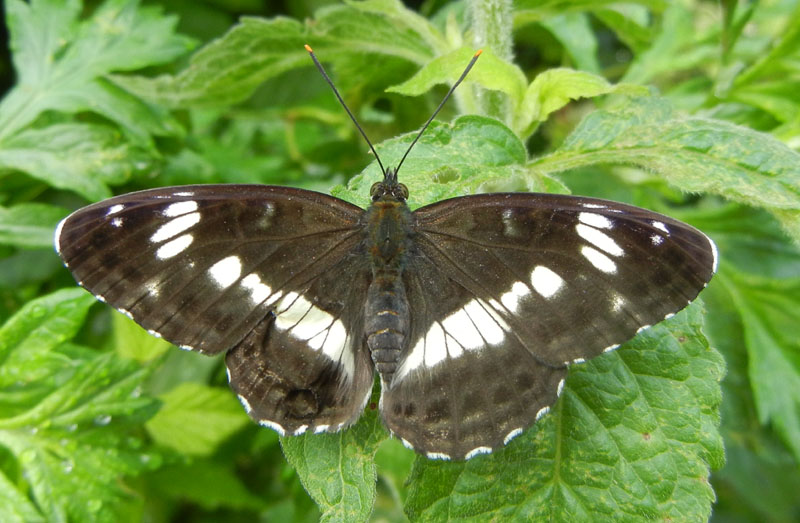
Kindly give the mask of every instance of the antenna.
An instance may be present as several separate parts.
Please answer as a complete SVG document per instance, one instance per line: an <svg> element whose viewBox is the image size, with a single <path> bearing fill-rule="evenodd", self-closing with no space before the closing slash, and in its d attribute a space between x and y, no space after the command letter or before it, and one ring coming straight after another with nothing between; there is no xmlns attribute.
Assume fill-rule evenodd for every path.
<svg viewBox="0 0 800 523"><path fill-rule="evenodd" d="M304 46L306 50L310 55L314 63L323 77L332 89L336 97L347 113L375 156L378 163L384 176L386 175L386 171L378 155L369 139L344 101L333 83L316 57L311 47L307 43Z"/></svg>
<svg viewBox="0 0 800 523"><path fill-rule="evenodd" d="M409 153L413 147L452 94L458 85L462 82L473 66L482 52L482 50L478 50L473 56L471 60L459 78L452 86L431 116L424 125L415 138L400 161L395 170L395 174L398 171Z"/></svg>
<svg viewBox="0 0 800 523"><path fill-rule="evenodd" d="M377 160L382 172L385 178L387 172L372 144L348 107L343 100L335 86L316 57L311 47L307 44L303 46L310 55L314 63L325 80L329 84L338 100L345 110L362 136L366 141ZM395 178L401 166L411 150L424 132L452 94L456 88L464 79L472 68L483 50L478 50L473 56L471 60L459 78L452 86L431 116L423 126L411 144L406 151L398 165L393 171Z"/></svg>

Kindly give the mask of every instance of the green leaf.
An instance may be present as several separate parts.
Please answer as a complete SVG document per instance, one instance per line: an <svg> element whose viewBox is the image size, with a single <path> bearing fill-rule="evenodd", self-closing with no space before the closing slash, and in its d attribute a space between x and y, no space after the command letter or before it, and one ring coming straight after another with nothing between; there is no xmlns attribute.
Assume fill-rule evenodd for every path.
<svg viewBox="0 0 800 523"><path fill-rule="evenodd" d="M353 427L339 433L321 434L305 434L300 436L280 438L286 458L296 470L305 488L322 511L322 521L367 521L372 511L375 498L376 471L374 461L374 456L381 441L387 437L376 408L379 393L376 387L370 406Z"/></svg>
<svg viewBox="0 0 800 523"><path fill-rule="evenodd" d="M591 73L600 74L600 66L597 59L598 42L590 24L589 17L584 13L570 13L543 19L541 24L551 32L563 46L574 62L577 68Z"/></svg>
<svg viewBox="0 0 800 523"><path fill-rule="evenodd" d="M174 346L162 338L157 338L151 335L132 320L121 313L114 311L112 315L112 326L114 338L114 345L117 352L121 356L143 362L151 361Z"/></svg>
<svg viewBox="0 0 800 523"><path fill-rule="evenodd" d="M800 461L800 323L797 318L800 307L800 278L774 279L743 273L730 269L721 274L723 281L741 317L748 356L748 371L761 424L772 423L796 457Z"/></svg>
<svg viewBox="0 0 800 523"><path fill-rule="evenodd" d="M92 201L111 197L110 185L117 185L125 182L135 175L152 170L154 166L150 155L124 141L118 132L106 126L78 123L62 123L36 129L26 129L0 144L0 167L24 171L54 187L72 190Z"/></svg>
<svg viewBox="0 0 800 523"><path fill-rule="evenodd" d="M616 351L571 368L563 394L551 412L503 450L462 463L435 462L418 457L412 472L406 509L410 519L440 520L445 519L589 521L601 519L646 519L703 521L709 517L714 494L708 483L709 468L719 468L725 460L719 430L720 381L725 370L722 358L703 338L701 306L693 305L669 320L647 330Z"/></svg>
<svg viewBox="0 0 800 523"><path fill-rule="evenodd" d="M19 78L18 84L0 104L0 145L49 109L70 113L91 109L123 125L133 123L136 117L120 117L115 101L128 106L131 101L122 93L104 88L97 80L112 71L129 71L170 61L189 50L193 44L191 40L174 34L176 18L163 16L157 8L139 8L136 0L107 0L85 21L78 21L82 3L76 0L36 0L29 4L19 0L5 2L15 66ZM138 121L131 129L134 134L160 127L156 119L150 116L146 124ZM138 110L136 116L142 116L146 111Z"/></svg>
<svg viewBox="0 0 800 523"><path fill-rule="evenodd" d="M549 69L536 77L527 88L521 106L516 115L514 127L523 137L532 134L537 124L546 120L551 113L561 108L571 101L581 98L588 98L611 93L625 94L635 96L646 96L649 92L647 88L628 84L612 85L602 77L588 72L578 71L567 69Z"/></svg>
<svg viewBox="0 0 800 523"><path fill-rule="evenodd" d="M582 166L597 164L617 164L634 165L657 172L673 185L686 191L718 194L731 200L765 208L775 214L790 234L800 241L800 227L796 227L800 218L800 155L769 135L722 121L703 118L676 116L666 100L646 98L636 100L615 110L599 110L588 115L558 150L530 163L530 167L545 173L555 173Z"/></svg>
<svg viewBox="0 0 800 523"><path fill-rule="evenodd" d="M451 84L457 80L476 51L466 47L462 48L438 57L427 63L410 79L398 85L390 87L388 91L415 97L426 92L436 85L444 83ZM477 62L465 81L469 83L475 83L487 89L499 91L507 94L510 98L514 107L517 107L522 99L526 83L525 75L517 66L504 61L493 54L488 50L484 50ZM475 112L476 101L463 96L461 91L456 90L455 95L464 105L462 112L466 113Z"/></svg>
<svg viewBox="0 0 800 523"><path fill-rule="evenodd" d="M52 357L52 364L59 368L65 360L59 355L50 354L57 346L73 337L81 326L90 306L96 303L95 299L83 290L78 288L69 288L28 302L0 328L0 387L5 387L20 383L33 383L52 373L52 369L44 368L42 358Z"/></svg>
<svg viewBox="0 0 800 523"><path fill-rule="evenodd" d="M496 120L478 116L463 116L449 124L433 122L406 160L401 169L403 183L407 185L410 191L409 204L411 208L443 199L482 191L540 186L550 183L544 178L535 176L523 167L527 154L524 146L510 129ZM383 178L377 164L373 163L358 175L352 178L347 188L339 187L332 188L332 194L365 207L369 202L368 195L371 184ZM416 131L384 142L376 148L385 166L396 166L416 135Z"/></svg>
<svg viewBox="0 0 800 523"><path fill-rule="evenodd" d="M166 466L146 476L149 487L161 494L183 502L189 500L208 510L214 510L225 508L259 510L264 508L265 501L249 492L246 487L233 471L233 464L224 465L209 461L194 461L186 464Z"/></svg>
<svg viewBox="0 0 800 523"><path fill-rule="evenodd" d="M206 456L212 453L223 441L250 422L239 404L228 390L189 382L179 385L159 397L164 404L155 416L146 422L146 427L151 437L159 444L187 455Z"/></svg>
<svg viewBox="0 0 800 523"><path fill-rule="evenodd" d="M58 222L68 214L67 210L47 204L35 203L24 203L8 208L0 207L0 243L24 247L51 247L53 243L53 232Z"/></svg>
<svg viewBox="0 0 800 523"><path fill-rule="evenodd" d="M33 519L56 521L114 520L124 493L118 481L120 475L135 474L156 464L154 456L142 450L142 442L131 433L119 429L133 418L150 416L154 406L153 400L141 396L139 391L147 371L112 354L101 354L64 343L78 330L93 299L80 289L70 289L57 292L28 303L0 329L0 373L5 379L0 389L0 399L17 398L17 403L0 414L0 444L14 459L19 477L5 478L14 484L14 492L4 495L14 503L10 508L0 504L0 520L30 511L30 502L20 501L31 495L37 512Z"/></svg>
<svg viewBox="0 0 800 523"><path fill-rule="evenodd" d="M376 0L326 8L320 10L314 23L305 25L293 19L279 17L268 19L245 17L222 37L212 42L193 55L187 68L176 75L164 75L154 79L142 77L114 76L113 80L125 89L144 98L169 107L216 107L229 105L246 99L265 81L292 69L314 66L303 44L311 44L319 54L322 61L358 56L366 63L364 56L368 54L401 59L422 65L432 56L429 41L441 41L430 24L395 0Z"/></svg>

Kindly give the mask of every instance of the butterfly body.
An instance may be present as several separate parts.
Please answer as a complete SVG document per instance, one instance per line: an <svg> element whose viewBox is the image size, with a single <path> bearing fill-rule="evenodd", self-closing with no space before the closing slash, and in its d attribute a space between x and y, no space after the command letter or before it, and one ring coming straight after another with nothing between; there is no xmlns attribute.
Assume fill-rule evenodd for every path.
<svg viewBox="0 0 800 523"><path fill-rule="evenodd" d="M401 357L407 346L410 324L410 313L402 275L413 249L412 233L413 229L413 217L402 194L407 194L407 190L387 175L387 181L375 184L372 190L373 202L365 214L368 251L371 265L371 281L368 288L365 306L365 337L372 359L384 385L390 384Z"/></svg>

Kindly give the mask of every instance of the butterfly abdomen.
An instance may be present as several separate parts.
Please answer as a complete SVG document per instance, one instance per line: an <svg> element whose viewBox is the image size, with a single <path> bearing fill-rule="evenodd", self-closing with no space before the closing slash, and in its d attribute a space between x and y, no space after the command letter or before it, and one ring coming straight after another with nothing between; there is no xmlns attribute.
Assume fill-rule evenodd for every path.
<svg viewBox="0 0 800 523"><path fill-rule="evenodd" d="M365 308L365 329L367 344L376 368L388 384L397 368L401 352L406 344L409 327L409 309L404 286L400 273L396 271L379 272L369 286Z"/></svg>

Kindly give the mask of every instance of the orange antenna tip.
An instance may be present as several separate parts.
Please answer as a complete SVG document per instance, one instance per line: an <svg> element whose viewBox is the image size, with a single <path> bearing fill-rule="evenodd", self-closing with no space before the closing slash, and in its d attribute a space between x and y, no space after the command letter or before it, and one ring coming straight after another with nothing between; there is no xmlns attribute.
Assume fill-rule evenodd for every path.
<svg viewBox="0 0 800 523"><path fill-rule="evenodd" d="M313 53L313 51L311 47L307 44L304 44L304 48L310 53Z"/></svg>
<svg viewBox="0 0 800 523"><path fill-rule="evenodd" d="M482 49L480 49L475 53L474 57L477 57L482 54Z"/></svg>

